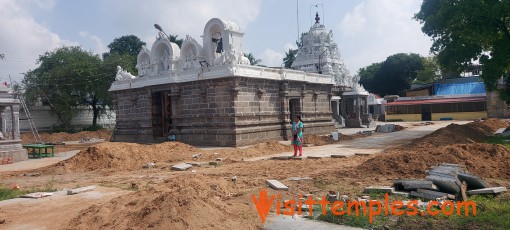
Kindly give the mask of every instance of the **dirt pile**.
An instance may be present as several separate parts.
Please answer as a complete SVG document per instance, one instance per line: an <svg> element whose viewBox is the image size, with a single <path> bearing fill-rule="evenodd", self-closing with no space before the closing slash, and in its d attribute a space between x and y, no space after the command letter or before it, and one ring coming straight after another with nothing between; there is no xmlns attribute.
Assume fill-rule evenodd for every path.
<svg viewBox="0 0 510 230"><path fill-rule="evenodd" d="M240 161L246 158L262 156L277 153L288 151L292 151L292 146L282 144L277 141L271 141L257 144L253 146L245 148L229 148L213 150L204 150L179 142L167 142L159 144L147 145L132 143L113 142L101 143L90 147L80 152L71 158L60 162L48 168L49 171L67 172L108 171L112 171L135 170L140 169L146 164L150 162L156 162L156 165L167 165L171 163L198 161L213 161L217 158L223 158L224 162ZM197 158L193 158L193 155L201 155Z"/></svg>
<svg viewBox="0 0 510 230"><path fill-rule="evenodd" d="M164 183L145 190L122 196L100 206L94 205L84 210L69 223L69 229L180 229L259 229L261 222L256 211L251 202L246 202L250 199L247 195L241 198L238 189L230 182L200 175L186 175L186 178L178 177L170 179Z"/></svg>
<svg viewBox="0 0 510 230"><path fill-rule="evenodd" d="M335 143L337 141L335 141L329 136L322 136L311 134L306 134L308 135L304 135L303 140L304 138L303 143L306 144L312 144L316 146L318 146Z"/></svg>
<svg viewBox="0 0 510 230"><path fill-rule="evenodd" d="M111 131L104 129L100 130L94 131L84 131L76 133L64 133L66 132L52 133L53 134L43 132L39 133L42 141L48 143L57 143L67 141L78 141L82 138L98 138L105 139L105 141L109 141L112 135ZM30 131L29 133L21 133L22 144L34 143L36 142L33 135Z"/></svg>
<svg viewBox="0 0 510 230"><path fill-rule="evenodd" d="M85 150L80 152L71 158L60 162L52 167L63 168L65 172L82 172L100 170L112 171L123 170L134 170L142 168L143 165L152 162L167 162L182 161L186 159L191 160L191 156L200 150L189 145L178 142L167 142L155 145L145 145L130 143L112 142L114 143L102 143L92 146Z"/></svg>
<svg viewBox="0 0 510 230"><path fill-rule="evenodd" d="M427 169L440 163L452 163L465 165L468 171L476 175L493 178L510 178L510 150L501 145L478 143L472 143L472 141L481 142L499 128L507 127L508 123L495 119L474 122L463 125L452 124L414 141L410 144L400 147L388 149L376 157L370 159L357 167L358 170L396 177L423 177Z"/></svg>

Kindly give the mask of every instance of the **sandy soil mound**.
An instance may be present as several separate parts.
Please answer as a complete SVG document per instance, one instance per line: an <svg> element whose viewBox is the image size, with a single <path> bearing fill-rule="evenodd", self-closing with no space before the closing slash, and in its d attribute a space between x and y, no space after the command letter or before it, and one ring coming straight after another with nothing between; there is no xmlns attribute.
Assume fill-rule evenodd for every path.
<svg viewBox="0 0 510 230"><path fill-rule="evenodd" d="M47 142L55 143L67 141L78 141L82 138L98 138L105 139L105 141L109 141L112 135L111 131L104 129L96 131L84 131L76 133L69 133L61 132L52 134L43 132L44 133L39 133L42 141ZM32 133L28 133L21 133L21 137L23 144L36 143Z"/></svg>
<svg viewBox="0 0 510 230"><path fill-rule="evenodd" d="M117 198L101 206L94 205L84 210L68 224L70 229L198 229L259 229L260 220L256 211L248 197L240 198L246 202L231 202L237 195L235 186L229 182L199 175L186 175L186 178L179 177L171 179L160 185Z"/></svg>
<svg viewBox="0 0 510 230"><path fill-rule="evenodd" d="M312 144L316 146L319 146L328 144L337 143L331 137L327 136L320 136L312 134L306 134L308 135L304 135L304 144Z"/></svg>
<svg viewBox="0 0 510 230"><path fill-rule="evenodd" d="M217 158L223 158L223 162L239 161L246 158L262 156L281 152L292 151L292 146L282 144L277 141L271 141L257 144L251 147L245 148L230 148L205 151L180 142L167 142L159 144L147 145L132 143L112 142L102 143L92 146L87 149L80 152L71 158L60 162L46 169L50 171L69 172L105 171L134 170L142 169L143 165L153 161L158 165L167 165L170 163L175 163L197 161L213 161ZM200 158L192 158L195 154L200 154Z"/></svg>
<svg viewBox="0 0 510 230"><path fill-rule="evenodd" d="M501 145L478 143L460 144L442 146L435 148L422 148L414 150L404 149L391 149L380 155L367 161L358 167L358 169L388 176L412 178L411 177L421 178L425 175L425 171L441 163L452 163L465 165L469 172L479 176L491 178L505 178L510 179L510 150Z"/></svg>
<svg viewBox="0 0 510 230"><path fill-rule="evenodd" d="M423 177L427 169L438 164L443 162L461 164L465 165L470 172L483 177L500 178L510 178L510 150L501 145L478 143L472 143L470 140L477 142L483 142L486 137L490 135L499 128L507 127L508 123L495 119L489 119L489 120L473 122L465 125L460 125L452 124L448 126L416 140L410 144L401 147L391 148L378 156L370 159L358 166L359 170L377 173L390 176L401 177L405 174L405 177Z"/></svg>

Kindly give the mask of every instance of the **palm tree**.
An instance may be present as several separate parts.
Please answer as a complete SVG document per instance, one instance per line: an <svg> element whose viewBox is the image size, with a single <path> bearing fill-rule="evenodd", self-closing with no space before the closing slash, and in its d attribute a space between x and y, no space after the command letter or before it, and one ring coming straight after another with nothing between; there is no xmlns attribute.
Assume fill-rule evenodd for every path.
<svg viewBox="0 0 510 230"><path fill-rule="evenodd" d="M249 54L244 53L244 56L249 59L250 63L250 65L257 65L261 63L263 61L260 59L256 59L254 55L251 53L247 53Z"/></svg>
<svg viewBox="0 0 510 230"><path fill-rule="evenodd" d="M285 68L291 68L292 65L295 60L297 53L298 50L296 49L289 49L289 51L287 52L285 52L285 58L284 56L283 61Z"/></svg>

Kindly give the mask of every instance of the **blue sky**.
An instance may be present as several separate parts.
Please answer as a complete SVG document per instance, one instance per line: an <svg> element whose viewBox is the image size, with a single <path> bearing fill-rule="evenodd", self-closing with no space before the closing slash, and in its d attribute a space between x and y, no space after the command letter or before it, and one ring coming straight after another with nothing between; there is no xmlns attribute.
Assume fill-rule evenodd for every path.
<svg viewBox="0 0 510 230"><path fill-rule="evenodd" d="M0 53L5 54L6 60L0 61L0 81L8 80L9 75L15 79L20 79L23 73L38 66L35 62L39 55L63 45L80 45L85 49L98 54L108 51L107 45L115 38L125 35L134 34L151 46L157 34L154 23L160 24L168 34L178 35L182 38L188 34L200 42L204 26L209 19L215 17L236 22L244 33L244 52L251 52L267 66L280 66L285 51L294 47L298 34L298 17L300 32L307 32L311 25L313 16L317 10L326 28L333 31L335 40L339 46L342 57L351 74L355 74L359 68L384 60L387 56L401 52L407 53L412 52L428 56L431 40L420 31L420 24L411 18L421 5L421 0L343 0L339 1L283 0L158 0L0 0Z"/></svg>

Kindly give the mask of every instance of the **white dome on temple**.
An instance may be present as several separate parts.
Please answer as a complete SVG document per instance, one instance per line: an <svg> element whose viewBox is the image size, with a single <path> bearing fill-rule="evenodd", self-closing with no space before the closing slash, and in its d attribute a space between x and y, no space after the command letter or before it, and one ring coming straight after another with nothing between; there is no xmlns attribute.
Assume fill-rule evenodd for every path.
<svg viewBox="0 0 510 230"><path fill-rule="evenodd" d="M330 75L334 76L335 84L343 86L352 87L359 82L353 82L353 80L341 59L340 52L337 45L334 41L332 31L327 31L324 25L320 24L320 18L317 12L315 19L315 24L310 28L309 32L302 35L301 44L298 48L296 58L292 65L293 69Z"/></svg>

